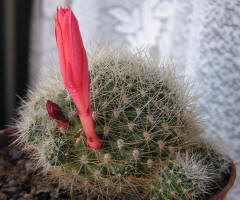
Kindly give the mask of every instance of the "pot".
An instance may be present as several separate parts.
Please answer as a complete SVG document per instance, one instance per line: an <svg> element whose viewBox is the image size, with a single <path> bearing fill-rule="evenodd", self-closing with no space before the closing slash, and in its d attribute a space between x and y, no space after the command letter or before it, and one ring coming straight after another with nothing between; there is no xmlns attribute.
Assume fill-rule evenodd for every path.
<svg viewBox="0 0 240 200"><path fill-rule="evenodd" d="M230 190L234 184L236 177L236 167L233 161L231 161L230 170L230 175L229 180L226 186L217 194L210 199L211 200L224 200L225 198L225 197Z"/></svg>
<svg viewBox="0 0 240 200"><path fill-rule="evenodd" d="M236 167L233 161L231 161L231 165L229 166L230 170L228 171L230 171L228 183L226 185L221 191L214 196L209 199L212 200L224 200L224 199L234 184L236 177ZM7 147L16 137L16 133L17 129L15 128L9 127L11 128L5 128L7 129L0 130L0 150Z"/></svg>

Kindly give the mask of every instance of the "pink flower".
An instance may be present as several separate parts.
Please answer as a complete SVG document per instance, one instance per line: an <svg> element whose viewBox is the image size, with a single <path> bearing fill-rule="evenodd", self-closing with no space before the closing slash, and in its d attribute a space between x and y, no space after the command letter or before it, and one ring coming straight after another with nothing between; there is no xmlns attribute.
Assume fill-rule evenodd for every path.
<svg viewBox="0 0 240 200"><path fill-rule="evenodd" d="M47 100L46 104L46 108L48 112L48 113L52 119L56 120L57 124L58 127L61 128L66 128L68 125L69 121L65 118L64 114L61 109L58 105L49 100Z"/></svg>
<svg viewBox="0 0 240 200"><path fill-rule="evenodd" d="M86 52L84 48L82 40L79 29L78 22L72 11L70 7L66 8L60 8L61 9L57 9L57 13L55 17L55 33L58 50L58 53L61 71L62 76L64 83L72 98L76 106L78 114L80 118L82 124L83 130L85 133L89 147L95 149L99 148L101 145L101 141L96 134L95 124L94 123L91 112L90 97L90 75L88 69L88 64Z"/></svg>

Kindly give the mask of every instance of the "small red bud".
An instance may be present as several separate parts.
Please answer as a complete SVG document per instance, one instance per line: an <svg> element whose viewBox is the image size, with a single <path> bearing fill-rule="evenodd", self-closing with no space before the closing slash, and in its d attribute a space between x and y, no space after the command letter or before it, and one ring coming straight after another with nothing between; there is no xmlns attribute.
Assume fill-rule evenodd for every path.
<svg viewBox="0 0 240 200"><path fill-rule="evenodd" d="M77 132L74 137L75 139L79 138L83 131L81 130Z"/></svg>
<svg viewBox="0 0 240 200"><path fill-rule="evenodd" d="M58 127L61 128L65 128L67 127L69 122L64 115L64 114L61 109L58 105L49 100L47 100L46 104L46 108L48 112L48 113L52 119L56 120L57 124Z"/></svg>

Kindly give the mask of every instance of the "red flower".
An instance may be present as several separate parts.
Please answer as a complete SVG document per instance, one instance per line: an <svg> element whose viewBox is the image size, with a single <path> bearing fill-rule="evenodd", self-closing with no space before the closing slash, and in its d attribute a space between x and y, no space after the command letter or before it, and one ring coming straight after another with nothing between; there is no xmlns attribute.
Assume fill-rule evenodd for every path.
<svg viewBox="0 0 240 200"><path fill-rule="evenodd" d="M65 128L67 127L69 122L68 121L65 117L64 114L61 109L58 105L49 100L47 100L46 104L46 108L48 112L48 113L52 119L56 120L57 124L58 127L61 128Z"/></svg>
<svg viewBox="0 0 240 200"><path fill-rule="evenodd" d="M101 146L101 142L99 138L96 134L95 124L94 123L91 112L90 99L90 77L88 69L88 65L87 56L83 44L79 29L78 22L72 11L70 7L64 8L57 9L57 13L55 17L55 33L58 50L58 53L61 71L64 83L70 94L76 106L78 114L80 118L82 125L84 133L85 132L89 148L97 149Z"/></svg>

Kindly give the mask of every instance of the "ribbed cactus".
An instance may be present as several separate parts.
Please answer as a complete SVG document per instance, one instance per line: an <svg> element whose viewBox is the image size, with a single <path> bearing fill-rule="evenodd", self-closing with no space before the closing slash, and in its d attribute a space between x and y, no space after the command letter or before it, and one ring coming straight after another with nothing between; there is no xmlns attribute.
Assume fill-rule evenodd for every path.
<svg viewBox="0 0 240 200"><path fill-rule="evenodd" d="M120 48L113 50L109 47L93 52L89 56L89 73L86 55L81 41L80 32L76 30L77 24L76 20L69 7L59 11L55 20L57 24L56 32L61 71L60 76L59 67L51 68L45 77L31 91L19 110L19 119L15 122L20 134L16 141L23 145L25 151L30 152L36 164L36 168L41 168L45 173L49 173L66 186L75 186L86 193L110 199L117 197L123 199L127 196L135 196L141 199L205 199L222 186L218 184L222 174L228 167L229 161L200 137L203 132L199 122L199 118L189 92L189 86L179 77L174 74L174 68L171 62L163 61L157 62L143 51L132 53ZM79 41L79 46L74 42ZM77 51L81 56L76 55Z"/></svg>

